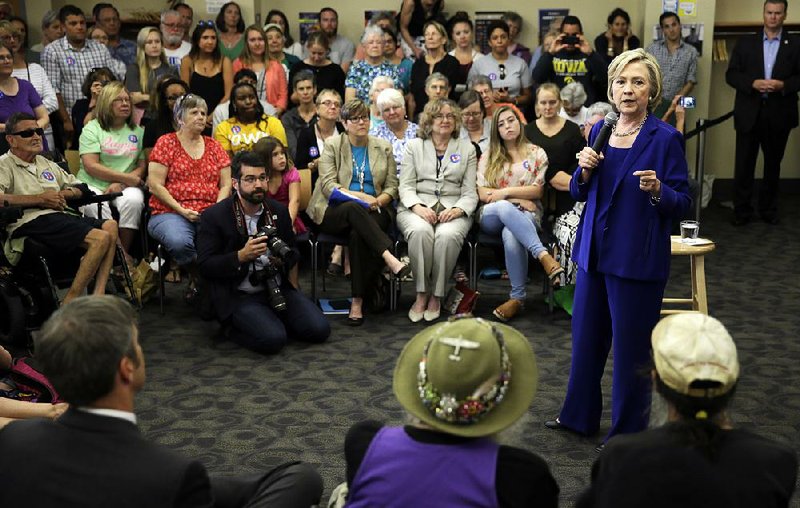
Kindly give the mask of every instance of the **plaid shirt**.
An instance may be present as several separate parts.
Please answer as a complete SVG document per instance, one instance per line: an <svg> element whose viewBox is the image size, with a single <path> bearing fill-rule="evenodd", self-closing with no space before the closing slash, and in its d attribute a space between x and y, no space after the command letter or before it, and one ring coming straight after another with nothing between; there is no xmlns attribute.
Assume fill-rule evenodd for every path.
<svg viewBox="0 0 800 508"><path fill-rule="evenodd" d="M136 63L136 55L137 47L135 42L126 39L120 38L119 43L116 47L110 46L108 48L112 57L123 62L126 66Z"/></svg>
<svg viewBox="0 0 800 508"><path fill-rule="evenodd" d="M698 54L696 49L682 40L676 51L670 55L665 39L651 44L646 51L655 57L658 62L663 74L662 97L666 100L672 100L688 81L697 83L696 75Z"/></svg>
<svg viewBox="0 0 800 508"><path fill-rule="evenodd" d="M61 94L67 107L67 111L71 111L72 107L77 100L83 98L81 87L85 78L93 68L108 67L120 80L124 81L126 67L121 61L114 59L104 45L91 39L87 39L83 48L75 49L68 42L66 36L47 45L44 49L41 56L41 62L47 74L57 93Z"/></svg>

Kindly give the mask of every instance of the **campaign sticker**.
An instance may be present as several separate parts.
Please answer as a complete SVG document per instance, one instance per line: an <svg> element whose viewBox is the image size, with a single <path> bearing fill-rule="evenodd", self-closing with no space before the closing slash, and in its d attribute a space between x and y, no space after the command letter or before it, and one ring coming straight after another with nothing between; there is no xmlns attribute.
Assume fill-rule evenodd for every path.
<svg viewBox="0 0 800 508"><path fill-rule="evenodd" d="M231 128L232 132L232 133L237 134L241 131L241 127L237 125L236 125Z"/></svg>
<svg viewBox="0 0 800 508"><path fill-rule="evenodd" d="M489 79L493 81L497 79L497 77L498 77L496 73L493 72L488 74Z"/></svg>
<svg viewBox="0 0 800 508"><path fill-rule="evenodd" d="M76 64L76 62L74 58L70 56L67 56L65 60L66 64L71 66Z"/></svg>
<svg viewBox="0 0 800 508"><path fill-rule="evenodd" d="M128 138L131 143L136 143L138 142L138 138L135 134L131 134Z"/></svg>
<svg viewBox="0 0 800 508"><path fill-rule="evenodd" d="M46 180L51 182L55 180L55 177L53 173L49 171L43 171L41 176Z"/></svg>
<svg viewBox="0 0 800 508"><path fill-rule="evenodd" d="M461 159L461 158L460 154L452 154L450 157L450 161L453 163L458 163Z"/></svg>
<svg viewBox="0 0 800 508"><path fill-rule="evenodd" d="M309 149L309 155L310 157L315 158L319 156L319 151L317 147L315 146L311 146Z"/></svg>
<svg viewBox="0 0 800 508"><path fill-rule="evenodd" d="M524 169L527 170L531 169L530 168L530 164L528 160L526 160L528 159L524 160L522 164Z"/></svg>

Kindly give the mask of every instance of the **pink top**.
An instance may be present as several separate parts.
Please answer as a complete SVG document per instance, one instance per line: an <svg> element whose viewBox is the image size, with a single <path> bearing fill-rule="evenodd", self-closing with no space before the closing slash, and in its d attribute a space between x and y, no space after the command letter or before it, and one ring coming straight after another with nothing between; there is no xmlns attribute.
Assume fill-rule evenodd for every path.
<svg viewBox="0 0 800 508"><path fill-rule="evenodd" d="M294 167L291 168L283 173L281 183L274 195L267 190L267 197L289 206L289 184L296 182L300 182L301 178L298 170ZM298 214L294 222L295 233L300 234L306 232L307 229Z"/></svg>
<svg viewBox="0 0 800 508"><path fill-rule="evenodd" d="M281 63L275 60L270 60L267 65L265 79L259 79L259 83L256 88L260 99L264 99L270 104L285 111L288 103L288 89L286 73ZM243 63L239 57L232 62L233 74L244 68L251 68Z"/></svg>

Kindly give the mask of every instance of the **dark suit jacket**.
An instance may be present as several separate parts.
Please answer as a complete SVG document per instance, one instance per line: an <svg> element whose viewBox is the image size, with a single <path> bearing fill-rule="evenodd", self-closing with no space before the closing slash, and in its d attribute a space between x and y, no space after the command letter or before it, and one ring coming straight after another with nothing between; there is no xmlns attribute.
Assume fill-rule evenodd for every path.
<svg viewBox="0 0 800 508"><path fill-rule="evenodd" d="M688 172L681 133L651 114L645 122L625 160L611 195L598 195L598 174L604 170L604 162L600 163L586 184L579 184L582 171L575 171L570 184L570 192L573 198L586 204L577 232L572 259L584 270L588 272L595 217L599 209L610 203L605 223L598 226L605 228L602 244L598 246L598 262L595 270L599 272L637 280L666 280L669 274L670 258L670 235L672 220L683 217L691 205L687 180ZM653 206L648 194L639 189L639 178L631 173L645 169L655 169L661 184L661 200ZM589 147L593 144L602 126L599 121L590 134Z"/></svg>
<svg viewBox="0 0 800 508"><path fill-rule="evenodd" d="M752 88L753 80L764 78L763 31L757 35L741 37L733 49L726 75L726 82L736 90L734 112L734 126L737 131L748 132L755 128L758 114L762 99L762 94ZM770 125L779 130L790 130L798 125L798 91L800 91L800 38L788 35L784 26L771 78L784 81L784 90L768 94L766 105Z"/></svg>
<svg viewBox="0 0 800 508"><path fill-rule="evenodd" d="M233 195L206 209L202 214L197 236L198 266L201 274L208 280L211 299L217 318L221 321L228 319L235 308L238 292L238 286L248 274L250 263L240 264L238 260L237 251L245 245L247 239L238 233L233 210L233 199L238 199L238 195L234 190ZM291 247L294 247L295 239L287 206L269 198L266 201L273 214L273 221L278 229L278 236ZM284 284L288 280L284 277Z"/></svg>
<svg viewBox="0 0 800 508"><path fill-rule="evenodd" d="M74 409L70 409L56 421L38 419L13 422L0 431L0 506L6 507L117 508L199 507L214 506L206 469L198 462L181 457L143 438L136 426L118 418L94 415Z"/></svg>

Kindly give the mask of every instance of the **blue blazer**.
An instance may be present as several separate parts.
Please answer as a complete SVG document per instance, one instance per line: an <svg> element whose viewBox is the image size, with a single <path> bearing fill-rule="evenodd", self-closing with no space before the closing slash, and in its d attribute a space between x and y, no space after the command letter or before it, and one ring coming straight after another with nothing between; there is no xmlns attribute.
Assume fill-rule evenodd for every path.
<svg viewBox="0 0 800 508"><path fill-rule="evenodd" d="M683 135L651 114L643 126L628 154L610 195L598 195L598 173L603 171L605 161L601 161L588 182L581 183L581 171L575 171L570 184L570 192L573 198L586 203L577 232L572 258L583 270L588 271L594 226L606 229L596 251L597 266L593 268L598 272L636 280L666 280L669 274L670 258L670 234L673 220L682 218L691 206L687 180L688 169L685 157ZM639 189L639 177L632 175L635 170L654 169L661 184L661 197L658 203L651 202L649 194ZM605 222L596 225L596 213L608 206ZM593 129L588 142L591 147L603 123L599 122Z"/></svg>

